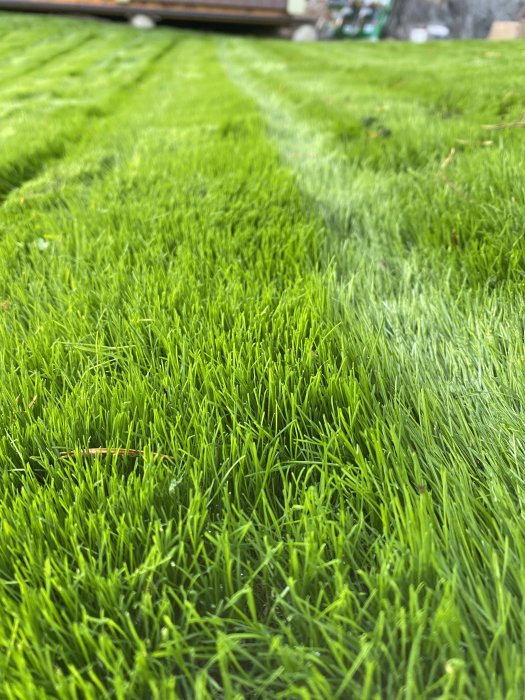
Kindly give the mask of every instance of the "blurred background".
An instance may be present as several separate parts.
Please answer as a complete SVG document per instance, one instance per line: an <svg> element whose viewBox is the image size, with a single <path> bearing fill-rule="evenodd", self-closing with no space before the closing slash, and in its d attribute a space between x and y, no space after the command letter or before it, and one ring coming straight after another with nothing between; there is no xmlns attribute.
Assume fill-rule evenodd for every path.
<svg viewBox="0 0 525 700"><path fill-rule="evenodd" d="M161 23L174 23L192 26L277 33L281 37L304 41L335 39L407 39L418 43L451 38L477 38L512 39L525 37L525 0L0 0L0 10L64 13L80 15L124 18L140 29L150 29Z"/></svg>

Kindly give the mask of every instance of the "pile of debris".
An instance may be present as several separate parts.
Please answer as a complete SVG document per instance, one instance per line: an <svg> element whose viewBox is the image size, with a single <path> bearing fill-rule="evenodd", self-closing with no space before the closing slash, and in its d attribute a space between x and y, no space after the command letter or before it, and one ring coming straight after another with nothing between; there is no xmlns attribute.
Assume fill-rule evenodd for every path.
<svg viewBox="0 0 525 700"><path fill-rule="evenodd" d="M308 12L317 13L317 31L320 39L344 38L379 40L383 34L389 20L394 0L311 0Z"/></svg>
<svg viewBox="0 0 525 700"><path fill-rule="evenodd" d="M500 33L519 32L519 20L525 17L525 0L395 0L388 28L389 36L402 39L410 39L414 31L423 39L423 31L432 26L440 25L448 28L450 37L457 38L484 38L488 36L494 23L498 23L493 31L499 34L496 38L511 38ZM505 28L500 22L506 23ZM510 21L515 23L509 26Z"/></svg>
<svg viewBox="0 0 525 700"><path fill-rule="evenodd" d="M305 16L316 23L316 36L320 38L367 38L376 39L383 36L420 42L435 39L458 38L479 38L502 39L525 38L525 0L307 0Z"/></svg>

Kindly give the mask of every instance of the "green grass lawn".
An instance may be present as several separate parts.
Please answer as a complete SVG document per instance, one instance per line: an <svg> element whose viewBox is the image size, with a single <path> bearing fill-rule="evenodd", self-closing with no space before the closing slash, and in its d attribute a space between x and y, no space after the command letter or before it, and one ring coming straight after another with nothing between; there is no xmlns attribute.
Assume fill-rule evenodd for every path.
<svg viewBox="0 0 525 700"><path fill-rule="evenodd" d="M125 26L3 14L0 26L0 699L278 699L321 700L522 699L525 693L525 129L512 124L525 119L525 44L311 44L218 37L165 29L143 34Z"/></svg>

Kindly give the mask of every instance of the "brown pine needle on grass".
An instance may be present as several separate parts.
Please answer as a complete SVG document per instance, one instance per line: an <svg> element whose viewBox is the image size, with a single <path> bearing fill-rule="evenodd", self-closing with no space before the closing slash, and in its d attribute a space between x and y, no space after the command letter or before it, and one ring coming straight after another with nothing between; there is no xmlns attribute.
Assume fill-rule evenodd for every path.
<svg viewBox="0 0 525 700"><path fill-rule="evenodd" d="M490 124L482 125L482 128L486 130L502 130L516 128L525 128L525 121L515 121L515 122L499 124Z"/></svg>
<svg viewBox="0 0 525 700"><path fill-rule="evenodd" d="M448 155L443 161L440 166L440 169L443 170L447 168L453 160L456 153L456 149L452 147Z"/></svg>
<svg viewBox="0 0 525 700"><path fill-rule="evenodd" d="M136 458L145 456L145 451L143 450L120 448L107 448L100 447L96 448L89 448L79 451L81 452L71 451L64 451L59 454L60 459L70 459L78 456L83 457L111 456L126 457L134 457ZM155 458L173 460L173 456L157 452L151 452L150 455Z"/></svg>

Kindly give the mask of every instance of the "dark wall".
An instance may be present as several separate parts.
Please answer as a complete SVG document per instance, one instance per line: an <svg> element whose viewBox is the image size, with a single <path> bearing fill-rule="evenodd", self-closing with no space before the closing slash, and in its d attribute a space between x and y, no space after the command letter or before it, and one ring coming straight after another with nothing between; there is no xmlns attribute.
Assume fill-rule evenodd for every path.
<svg viewBox="0 0 525 700"><path fill-rule="evenodd" d="M515 20L520 10L525 9L525 0L396 0L389 28L389 35L401 38L407 38L411 28L418 26L423 26L431 22L443 23L449 27L452 36L464 38L483 37L487 35L493 20Z"/></svg>

